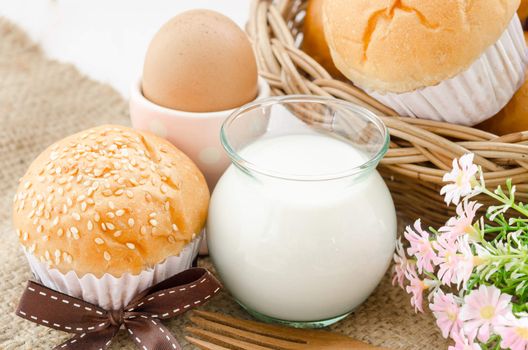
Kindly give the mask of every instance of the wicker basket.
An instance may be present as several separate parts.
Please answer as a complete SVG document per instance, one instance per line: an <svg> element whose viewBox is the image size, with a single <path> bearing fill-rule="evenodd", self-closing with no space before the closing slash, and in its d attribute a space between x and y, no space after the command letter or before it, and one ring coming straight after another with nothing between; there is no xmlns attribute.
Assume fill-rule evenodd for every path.
<svg viewBox="0 0 528 350"><path fill-rule="evenodd" d="M475 163L481 165L485 173L486 183L491 187L502 184L510 177L517 188L517 199L528 202L528 132L516 133L500 137L477 129L445 123L397 116L395 112L373 99L351 83L333 79L328 72L310 57L298 48L302 40L302 26L307 1L297 0L253 0L250 19L247 25L247 31L253 42L261 75L268 81L274 95L297 94L306 94L335 97L362 105L379 115L390 130L391 138L391 147L378 169L385 179L390 189L401 219L406 221L421 217L425 223L437 226L443 225L448 216L453 215L453 208L447 208L439 194L444 173L451 168L452 159L469 152L475 153Z"/></svg>

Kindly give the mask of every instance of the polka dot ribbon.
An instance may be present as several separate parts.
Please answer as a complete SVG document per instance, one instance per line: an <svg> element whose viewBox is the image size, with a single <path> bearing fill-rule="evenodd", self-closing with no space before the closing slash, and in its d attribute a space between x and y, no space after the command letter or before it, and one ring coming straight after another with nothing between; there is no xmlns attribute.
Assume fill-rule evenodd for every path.
<svg viewBox="0 0 528 350"><path fill-rule="evenodd" d="M82 300L54 291L35 282L29 281L20 301L16 312L18 316L41 325L75 334L72 338L53 349L70 350L77 349L88 350L105 350L122 325L140 350L168 350L181 349L178 342L160 320L173 318L185 312L206 302L220 290L220 283L206 270L202 268L191 268L180 273L149 288L138 295L124 309L108 311Z"/></svg>

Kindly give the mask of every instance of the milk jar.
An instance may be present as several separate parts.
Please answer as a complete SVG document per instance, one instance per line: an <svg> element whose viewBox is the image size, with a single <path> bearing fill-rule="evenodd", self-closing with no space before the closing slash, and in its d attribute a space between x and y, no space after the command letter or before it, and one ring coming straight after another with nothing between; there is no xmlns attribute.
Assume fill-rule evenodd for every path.
<svg viewBox="0 0 528 350"><path fill-rule="evenodd" d="M224 284L240 304L259 319L284 323L298 327L321 327L334 323L349 314L369 296L381 280L389 265L395 245L396 217L393 202L384 181L375 169L388 148L389 136L386 127L373 113L345 101L307 96L289 96L271 98L247 105L230 116L223 125L221 135L222 143L232 163L218 183L212 196L207 227L209 250L216 268Z"/></svg>

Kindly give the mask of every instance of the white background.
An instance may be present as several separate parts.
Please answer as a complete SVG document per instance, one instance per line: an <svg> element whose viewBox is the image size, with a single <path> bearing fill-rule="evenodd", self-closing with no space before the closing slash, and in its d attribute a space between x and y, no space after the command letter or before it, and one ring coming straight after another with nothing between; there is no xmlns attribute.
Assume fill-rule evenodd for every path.
<svg viewBox="0 0 528 350"><path fill-rule="evenodd" d="M0 14L25 29L32 39L38 43L49 57L74 64L80 71L95 79L109 84L118 90L124 97L128 97L129 86L140 76L144 57L149 41L164 22L182 11L194 8L207 8L216 10L230 17L243 28L249 12L250 0L0 0Z"/></svg>

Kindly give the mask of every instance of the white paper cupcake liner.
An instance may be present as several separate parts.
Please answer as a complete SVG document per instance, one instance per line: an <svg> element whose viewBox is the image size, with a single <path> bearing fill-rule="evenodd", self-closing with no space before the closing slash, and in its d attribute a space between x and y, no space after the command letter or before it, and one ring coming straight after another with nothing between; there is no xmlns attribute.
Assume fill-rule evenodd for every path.
<svg viewBox="0 0 528 350"><path fill-rule="evenodd" d="M87 274L79 278L73 270L65 274L54 268L49 269L47 264L42 262L32 254L24 250L32 270L37 279L48 288L79 298L108 310L116 310L125 306L139 293L149 287L189 268L198 253L202 237L201 235L184 247L178 256L173 256L149 269L144 271L137 275L127 273L120 277L115 277L107 273L100 278L98 278L92 274Z"/></svg>
<svg viewBox="0 0 528 350"><path fill-rule="evenodd" d="M370 95L391 108L401 115L471 126L479 123L498 113L509 101L525 80L525 72L528 61L528 51L524 37L523 31L519 18L515 15L508 27L497 42L486 50L467 70L452 78L435 85L405 93L388 93L384 94L373 91L367 91Z"/></svg>

